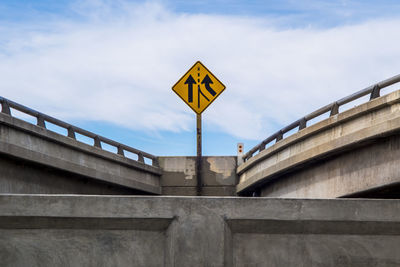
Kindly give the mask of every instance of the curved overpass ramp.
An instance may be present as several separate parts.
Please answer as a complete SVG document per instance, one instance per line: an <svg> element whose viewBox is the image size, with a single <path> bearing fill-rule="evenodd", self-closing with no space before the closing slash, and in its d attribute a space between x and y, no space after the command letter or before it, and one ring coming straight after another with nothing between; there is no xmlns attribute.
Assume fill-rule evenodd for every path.
<svg viewBox="0 0 400 267"><path fill-rule="evenodd" d="M161 186L160 179L162 172L156 156L109 139L39 112L7 99L0 96L1 111L0 116L0 193L59 194L161 194ZM14 117L19 112L25 118L30 117L36 124ZM56 127L59 132L53 132Z"/></svg>
<svg viewBox="0 0 400 267"><path fill-rule="evenodd" d="M245 162L238 167L239 182L237 186L237 194L242 195L255 195L271 197L306 198L329 198L359 196L388 197L399 197L400 167L400 91L396 91L379 98L379 90L400 81L400 75L391 78L324 107L293 123L265 140L247 153L244 157ZM340 106L360 97L371 94L369 102L339 113ZM306 128L307 121L329 111L330 117ZM299 126L299 131L286 138L282 135ZM274 140L275 144L265 148L268 143Z"/></svg>

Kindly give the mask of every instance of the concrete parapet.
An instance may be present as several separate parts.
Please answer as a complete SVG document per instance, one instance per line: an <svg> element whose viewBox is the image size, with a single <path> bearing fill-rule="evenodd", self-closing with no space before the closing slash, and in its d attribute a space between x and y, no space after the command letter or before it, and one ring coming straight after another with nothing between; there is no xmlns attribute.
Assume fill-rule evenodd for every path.
<svg viewBox="0 0 400 267"><path fill-rule="evenodd" d="M354 200L344 199L318 200L220 197L138 197L49 195L0 195L0 253L3 266L216 266L380 266L400 266L400 256L397 249L400 245L400 200Z"/></svg>

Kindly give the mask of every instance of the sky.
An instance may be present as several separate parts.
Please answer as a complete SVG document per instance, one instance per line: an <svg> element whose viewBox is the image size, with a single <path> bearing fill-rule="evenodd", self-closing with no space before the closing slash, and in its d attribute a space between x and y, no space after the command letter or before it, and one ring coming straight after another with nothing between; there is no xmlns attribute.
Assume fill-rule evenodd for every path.
<svg viewBox="0 0 400 267"><path fill-rule="evenodd" d="M236 155L237 143L242 141L246 152L267 137L286 125L323 106L375 83L400 73L400 2L392 0L374 1L322 1L316 0L250 1L204 0L200 1L166 0L155 1L95 0L66 1L36 0L0 0L0 95L19 103L103 136L159 156L183 156L196 154L196 117L194 112L170 89L198 59L226 86L225 90L203 113L203 155ZM14 111L14 115L26 120L31 119Z"/></svg>

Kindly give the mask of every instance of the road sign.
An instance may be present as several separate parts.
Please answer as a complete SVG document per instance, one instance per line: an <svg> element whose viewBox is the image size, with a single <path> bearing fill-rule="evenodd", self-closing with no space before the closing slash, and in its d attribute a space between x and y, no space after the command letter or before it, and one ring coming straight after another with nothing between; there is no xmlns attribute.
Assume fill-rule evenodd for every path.
<svg viewBox="0 0 400 267"><path fill-rule="evenodd" d="M192 110L198 114L200 114L224 91L225 87L200 61L197 61L182 77L172 88L172 89Z"/></svg>

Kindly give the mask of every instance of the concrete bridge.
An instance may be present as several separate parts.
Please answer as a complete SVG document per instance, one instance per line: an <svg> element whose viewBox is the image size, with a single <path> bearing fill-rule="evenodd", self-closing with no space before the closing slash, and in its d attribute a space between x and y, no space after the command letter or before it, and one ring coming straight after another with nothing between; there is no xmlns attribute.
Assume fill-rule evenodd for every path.
<svg viewBox="0 0 400 267"><path fill-rule="evenodd" d="M400 81L399 75L369 87L325 106L296 121L267 138L244 155L221 157L203 157L202 171L204 176L202 187L202 196L257 196L307 198L367 197L399 198L400 176L397 170L400 152L400 91L395 91L380 97L381 90ZM4 98L0 98L2 109L0 116L0 193L55 194L121 194L196 195L195 159L191 157L158 157L77 127ZM369 96L369 101L340 113L340 107L364 96ZM18 111L34 119L34 124L12 116L14 111ZM329 117L310 125L310 121L324 115L329 113ZM57 126L64 134L53 132L51 126ZM79 138L80 136L92 141L84 143ZM297 128L298 132L287 136Z"/></svg>
<svg viewBox="0 0 400 267"><path fill-rule="evenodd" d="M291 124L268 138L243 156L245 162L238 167L237 171L239 178L237 189L238 195L252 195L273 197L300 198L374 197L400 198L399 189L400 177L398 169L400 162L400 91L395 91L389 94L379 97L380 90L400 81L400 76L395 76L324 107ZM370 95L370 100L360 105L339 113L339 107L366 95ZM329 117L306 128L306 122L328 112ZM298 131L284 139L282 135L298 127ZM276 142L266 149L266 145L275 141Z"/></svg>
<svg viewBox="0 0 400 267"><path fill-rule="evenodd" d="M109 194L161 194L160 177L162 172L158 165L157 158L152 155L108 139L64 122L1 97L2 110L0 117L0 170L1 174L0 185L0 192L7 193L41 193L45 194L54 193ZM26 122L11 115L14 110L33 117L37 121L36 125ZM45 128L51 124L65 130L66 137ZM77 140L77 134L92 140L93 144L87 144ZM115 148L116 154L101 148L106 144ZM129 158L124 155L128 152L135 157Z"/></svg>
<svg viewBox="0 0 400 267"><path fill-rule="evenodd" d="M380 90L399 81L399 75L321 108L275 133L244 155L221 157L204 157L202 165L204 177L202 195L215 197L189 197L196 194L195 158L191 157L158 157L119 143L33 110L4 98L0 98L2 109L0 116L0 258L3 266L250 266L400 266L398 248L400 244L400 200L334 199L338 197L362 197L399 198L399 174L398 169L400 150L400 90L379 97ZM343 112L338 111L340 106L369 93L370 101ZM16 110L33 117L34 124L17 118L12 113ZM309 120L329 111L330 117L307 127ZM58 126L64 134L51 131L53 125ZM82 144L80 136L86 137L91 142ZM289 136L288 132L298 127L299 131ZM272 196L276 198L244 197L249 196ZM223 197L238 194L242 197ZM328 199L304 199L300 198L332 198Z"/></svg>

